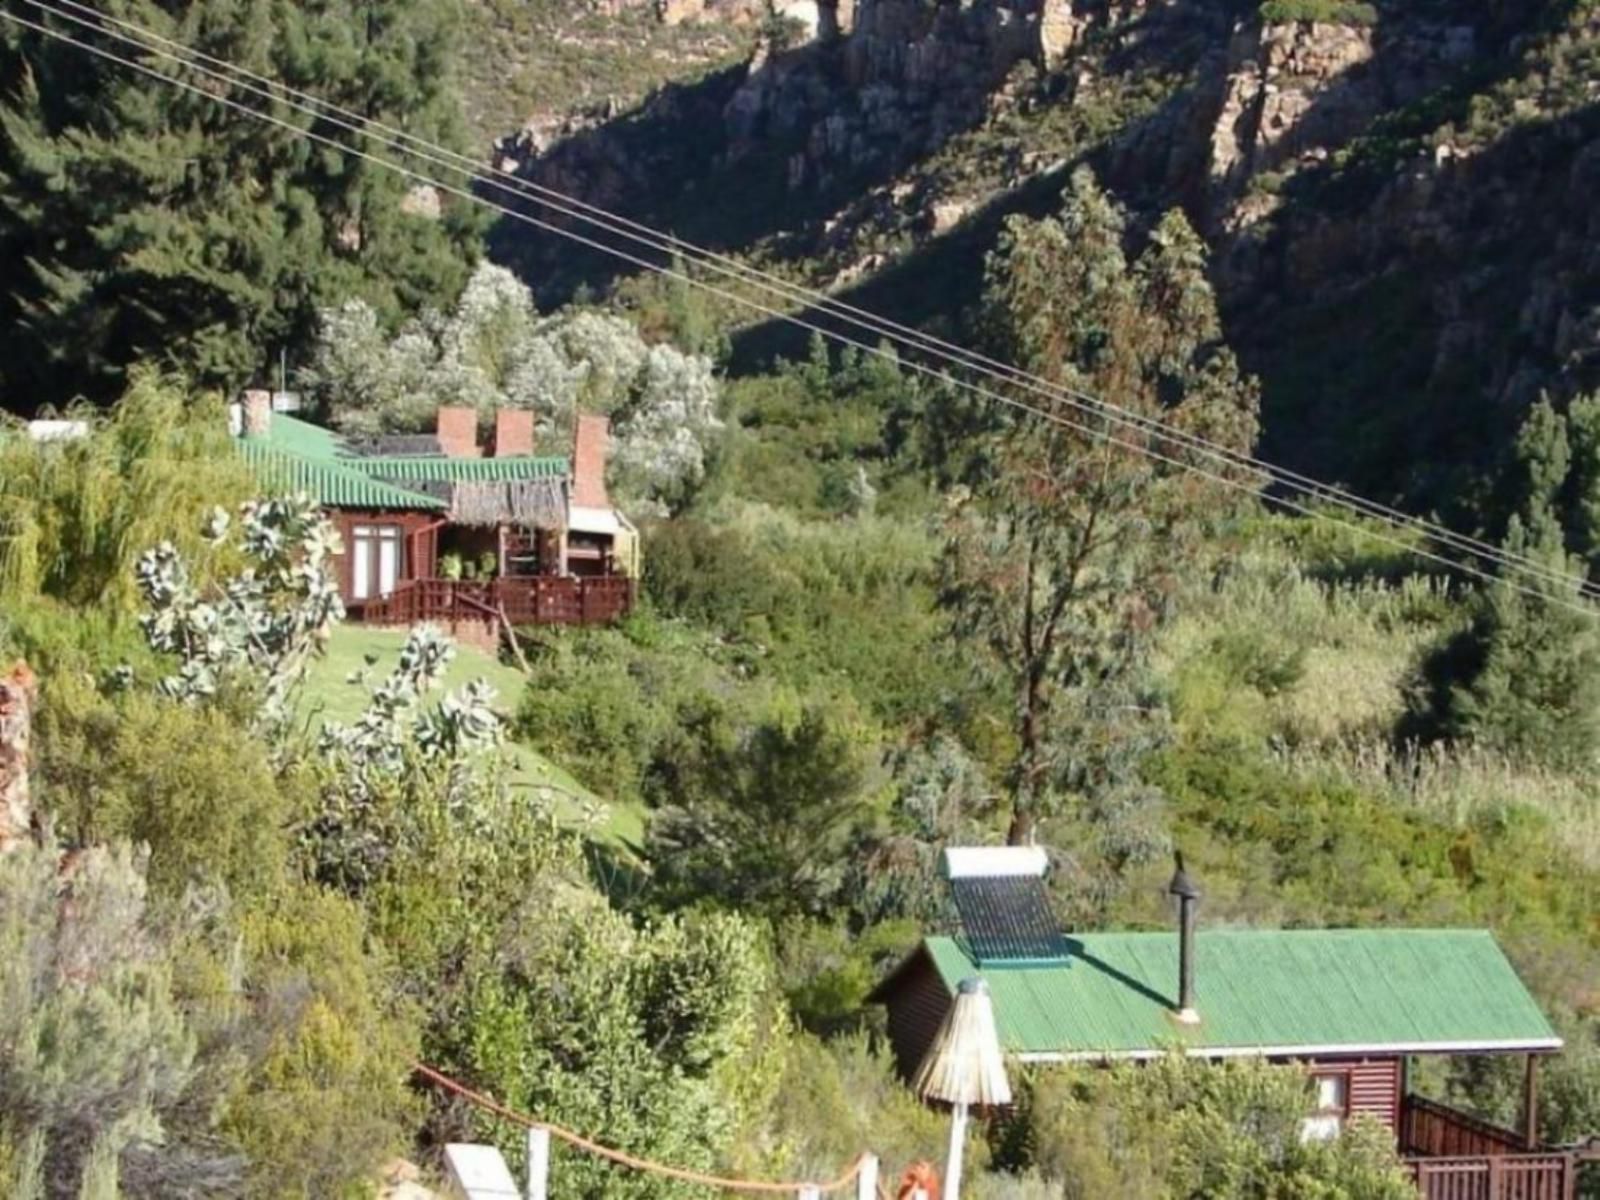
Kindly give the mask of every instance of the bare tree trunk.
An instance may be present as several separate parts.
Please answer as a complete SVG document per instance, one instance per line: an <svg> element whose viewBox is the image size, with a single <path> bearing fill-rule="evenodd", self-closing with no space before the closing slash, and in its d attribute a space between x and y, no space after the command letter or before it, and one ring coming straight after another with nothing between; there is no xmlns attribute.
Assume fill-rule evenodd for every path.
<svg viewBox="0 0 1600 1200"><path fill-rule="evenodd" d="M32 712L36 691L36 679L25 663L18 662L7 676L0 677L0 854L8 853L20 847L30 835L32 809L28 770Z"/></svg>

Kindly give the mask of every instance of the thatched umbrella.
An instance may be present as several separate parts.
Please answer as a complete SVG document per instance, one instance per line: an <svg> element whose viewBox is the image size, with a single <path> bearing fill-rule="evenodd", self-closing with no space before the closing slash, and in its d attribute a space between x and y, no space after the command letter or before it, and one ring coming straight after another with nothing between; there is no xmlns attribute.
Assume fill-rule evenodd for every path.
<svg viewBox="0 0 1600 1200"><path fill-rule="evenodd" d="M964 1141L970 1105L1003 1106L1012 1101L987 983L974 976L959 983L955 999L914 1076L913 1087L921 1099L952 1104L953 1118L947 1170L943 1195L945 1200L958 1200Z"/></svg>

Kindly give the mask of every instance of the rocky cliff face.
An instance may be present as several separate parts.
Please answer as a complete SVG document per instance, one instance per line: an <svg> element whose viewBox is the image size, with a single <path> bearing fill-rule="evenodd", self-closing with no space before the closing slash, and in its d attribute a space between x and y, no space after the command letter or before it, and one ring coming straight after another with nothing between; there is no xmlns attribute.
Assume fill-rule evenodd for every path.
<svg viewBox="0 0 1600 1200"><path fill-rule="evenodd" d="M526 165L542 181L620 206L648 195L640 212L694 234L711 198L723 207L699 227L710 240L796 259L828 286L868 282L879 268L930 254L975 215L1038 206L1039 186L1084 159L1143 217L1180 203L1210 239L1232 338L1266 378L1269 449L1285 458L1385 492L1412 492L1418 457L1480 456L1533 393L1600 382L1600 276L1595 115L1600 108L1600 10L1548 0L1517 4L1384 0L1376 26L1299 22L1263 25L1254 0L957 0L837 0L801 47L763 46L747 65L694 90L666 92L638 114L561 139ZM1471 436L1413 438L1384 414L1408 412L1438 431L1450 400L1474 412ZM739 220L726 220L729 193L747 201ZM950 295L945 311L957 311L971 296ZM970 266L940 278L975 280Z"/></svg>
<svg viewBox="0 0 1600 1200"><path fill-rule="evenodd" d="M1501 448L1540 392L1563 395L1600 384L1600 210L1593 201L1600 162L1600 83L1561 59L1600 45L1600 13L1591 11L1554 39L1548 58L1528 33L1495 45L1496 30L1459 23L1393 21L1374 30L1305 25L1240 30L1233 39L1212 132L1204 217L1230 319L1230 335L1268 383L1268 450L1281 460L1344 478L1363 488L1449 504L1458 500L1464 480L1492 470ZM1422 120L1441 97L1460 97L1453 120ZM1495 79L1483 59L1510 78Z"/></svg>

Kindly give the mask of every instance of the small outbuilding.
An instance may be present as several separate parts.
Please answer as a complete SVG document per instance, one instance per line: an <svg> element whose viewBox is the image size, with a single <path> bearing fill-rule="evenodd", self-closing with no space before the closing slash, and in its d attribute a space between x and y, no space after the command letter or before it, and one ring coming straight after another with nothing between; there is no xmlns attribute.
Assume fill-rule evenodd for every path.
<svg viewBox="0 0 1600 1200"><path fill-rule="evenodd" d="M1052 918L1043 879L1048 859L1039 847L947 850L945 866L962 927L956 935L927 937L870 997L887 1008L888 1032L900 1071L911 1078L964 980L978 977L987 984L1002 1050L1016 1064L1144 1060L1176 1051L1204 1058L1251 1056L1301 1064L1314 1081L1317 1110L1306 1122L1306 1137L1334 1137L1348 1120L1363 1115L1390 1129L1426 1197L1491 1196L1461 1187L1495 1178L1495 1200L1560 1200L1573 1194L1576 1155L1540 1142L1537 1113L1537 1063L1563 1045L1489 931L1468 929L1195 930L1194 913L1200 894L1181 867L1171 886L1181 912L1178 931L1062 933ZM1416 1056L1443 1055L1523 1055L1526 1091L1521 1129L1504 1129L1410 1091L1407 1066Z"/></svg>

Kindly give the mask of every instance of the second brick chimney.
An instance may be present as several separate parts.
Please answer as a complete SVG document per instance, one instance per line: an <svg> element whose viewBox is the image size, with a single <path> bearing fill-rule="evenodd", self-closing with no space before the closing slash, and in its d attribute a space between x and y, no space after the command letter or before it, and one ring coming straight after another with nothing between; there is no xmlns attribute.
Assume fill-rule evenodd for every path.
<svg viewBox="0 0 1600 1200"><path fill-rule="evenodd" d="M503 408L496 411L493 451L494 457L530 456L534 451L534 415L531 410L523 409Z"/></svg>
<svg viewBox="0 0 1600 1200"><path fill-rule="evenodd" d="M609 422L607 417L599 415L580 415L577 420L573 450L571 503L578 507L610 508L605 483L605 471L608 454Z"/></svg>
<svg viewBox="0 0 1600 1200"><path fill-rule="evenodd" d="M450 457L472 458L481 457L481 452L477 444L477 412L473 408L461 406L442 406L437 411L437 439L444 454Z"/></svg>

